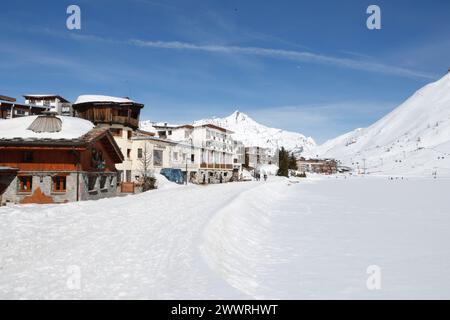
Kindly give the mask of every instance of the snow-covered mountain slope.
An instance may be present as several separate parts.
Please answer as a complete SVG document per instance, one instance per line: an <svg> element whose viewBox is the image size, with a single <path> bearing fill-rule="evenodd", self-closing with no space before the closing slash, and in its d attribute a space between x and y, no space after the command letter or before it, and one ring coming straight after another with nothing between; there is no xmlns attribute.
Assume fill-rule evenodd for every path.
<svg viewBox="0 0 450 320"><path fill-rule="evenodd" d="M299 133L291 132L280 129L271 128L258 123L247 115L239 111L235 111L230 116L222 118L204 119L196 121L192 124L199 125L210 123L225 128L234 132L233 138L244 143L245 146L256 146L269 148L273 150L283 147L291 151L298 153L305 151L309 151L317 145L311 137L306 137ZM149 120L140 121L140 129L151 132L156 132L153 127L154 123ZM157 124L163 125L161 122Z"/></svg>
<svg viewBox="0 0 450 320"><path fill-rule="evenodd" d="M450 72L442 78L420 89L402 104L394 110L368 128L358 129L328 141L311 151L310 155L314 156L335 158L341 160L346 165L353 166L356 170L363 171L366 167L366 172L373 173L390 174L431 175L435 173L439 175L450 175Z"/></svg>
<svg viewBox="0 0 450 320"><path fill-rule="evenodd" d="M244 113L235 110L230 116L223 118L204 119L195 122L196 125L211 123L230 130L234 132L233 137L237 140L241 141L247 146L259 146L274 149L284 147L289 150L298 152L311 150L312 148L316 146L315 141L310 137L306 137L299 133L291 132L280 129L271 128L258 123Z"/></svg>

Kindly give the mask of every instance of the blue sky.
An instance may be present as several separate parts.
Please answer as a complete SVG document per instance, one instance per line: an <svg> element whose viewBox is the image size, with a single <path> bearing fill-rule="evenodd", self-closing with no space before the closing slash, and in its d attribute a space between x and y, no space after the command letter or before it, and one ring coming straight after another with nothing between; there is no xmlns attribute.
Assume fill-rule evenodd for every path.
<svg viewBox="0 0 450 320"><path fill-rule="evenodd" d="M101 94L130 97L145 104L141 119L181 123L214 116L225 116L238 109L266 125L299 132L312 137L320 142L358 127L367 126L391 110L420 87L441 77L450 66L450 0L415 1L371 1L357 0L335 1L256 1L251 0L201 1L128 0L120 1L17 1L3 3L0 15L0 50L1 94L19 97L26 93L56 93L74 101L79 94ZM366 9L371 4L379 4L382 14L382 30L366 29ZM81 7L81 30L67 30L66 25L66 7L75 3Z"/></svg>

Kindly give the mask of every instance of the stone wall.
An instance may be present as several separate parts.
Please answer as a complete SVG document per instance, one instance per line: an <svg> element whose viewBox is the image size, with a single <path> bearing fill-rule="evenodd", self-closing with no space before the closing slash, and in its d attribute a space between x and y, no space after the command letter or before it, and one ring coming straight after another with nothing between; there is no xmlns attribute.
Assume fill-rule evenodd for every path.
<svg viewBox="0 0 450 320"><path fill-rule="evenodd" d="M106 173L98 174L95 186L92 190L88 190L88 177L91 173L81 172L79 173L71 173L66 176L66 188L65 192L54 192L52 178L56 174L52 173L31 173L28 175L32 176L32 188L31 192L19 192L19 184L18 177L15 177L2 196L2 205L10 203L59 203L72 202L77 200L77 174L79 183L79 200L94 200L109 197L117 196L117 178L116 173ZM106 182L103 188L100 188L100 178L102 175L106 176Z"/></svg>

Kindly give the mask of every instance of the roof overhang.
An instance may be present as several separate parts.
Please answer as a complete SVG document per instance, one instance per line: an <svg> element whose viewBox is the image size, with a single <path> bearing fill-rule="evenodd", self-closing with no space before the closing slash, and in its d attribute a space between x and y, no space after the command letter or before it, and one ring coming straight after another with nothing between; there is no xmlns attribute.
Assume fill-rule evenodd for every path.
<svg viewBox="0 0 450 320"><path fill-rule="evenodd" d="M41 95L36 94L36 95L31 94L29 95L23 95L24 98L29 99L43 99L54 98L58 98L61 102L70 103L70 101L69 101L63 97L59 95L50 94L46 95L47 94Z"/></svg>

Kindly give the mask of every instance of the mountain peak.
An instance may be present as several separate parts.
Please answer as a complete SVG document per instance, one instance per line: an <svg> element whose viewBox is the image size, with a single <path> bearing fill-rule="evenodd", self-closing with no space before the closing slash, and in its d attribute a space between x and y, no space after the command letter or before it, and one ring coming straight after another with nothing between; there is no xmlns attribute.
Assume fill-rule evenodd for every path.
<svg viewBox="0 0 450 320"><path fill-rule="evenodd" d="M293 132L285 131L281 129L271 128L261 124L252 119L250 116L236 109L233 113L226 117L222 118L205 119L194 122L194 124L200 124L211 123L228 129L236 133L233 134L234 139L241 141L247 146L256 146L269 148L274 150L283 146L289 150L308 150L315 146L315 141L311 138L307 138L302 134Z"/></svg>
<svg viewBox="0 0 450 320"><path fill-rule="evenodd" d="M367 128L355 130L328 141L314 149L313 153L323 157L338 158L344 165L355 166L364 162L368 172L399 174L430 175L438 167L441 174L450 175L448 164L444 162L447 158L450 142L450 73L440 79L421 88L395 109Z"/></svg>

